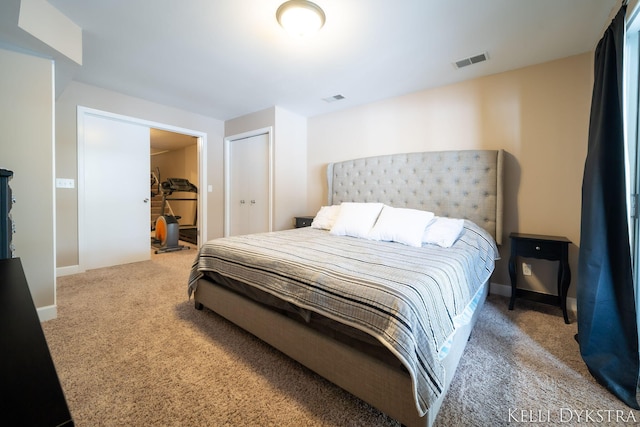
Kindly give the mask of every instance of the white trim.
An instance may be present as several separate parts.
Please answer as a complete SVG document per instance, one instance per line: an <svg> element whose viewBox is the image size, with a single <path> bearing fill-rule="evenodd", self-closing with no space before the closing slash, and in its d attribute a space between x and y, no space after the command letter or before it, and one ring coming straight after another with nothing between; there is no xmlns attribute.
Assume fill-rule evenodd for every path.
<svg viewBox="0 0 640 427"><path fill-rule="evenodd" d="M58 267L56 270L56 277L60 277L77 274L85 272L84 270L80 269L79 265L74 265L72 266L68 266Z"/></svg>
<svg viewBox="0 0 640 427"><path fill-rule="evenodd" d="M636 314L636 323L640 326L640 224L637 213L640 208L637 204L638 199L635 195L640 193L640 152L639 141L640 101L638 77L640 76L640 61L638 56L640 52L640 10L639 3L635 2L629 14L631 4L627 9L624 60L624 71L623 82L624 88L623 97L624 101L625 153L627 157L626 179L628 197L627 202L628 211L632 205L629 198L634 197L635 204L635 217L629 212L629 224L630 244L632 263L632 273L635 298ZM637 329L640 338L640 328Z"/></svg>
<svg viewBox="0 0 640 427"><path fill-rule="evenodd" d="M57 317L57 309L56 305L49 305L51 306L46 306L37 308L37 312L40 322L44 322L50 320L56 319Z"/></svg>
<svg viewBox="0 0 640 427"><path fill-rule="evenodd" d="M270 126L230 136L224 138L224 216L224 237L229 236L230 230L230 190L229 186L230 182L229 175L230 171L229 144L235 141L249 138L260 135L267 134L269 142L269 160L268 171L269 175L268 190L268 211L269 215L268 222L269 227L268 232L273 231L273 204L274 160L273 127Z"/></svg>
<svg viewBox="0 0 640 427"><path fill-rule="evenodd" d="M51 88L52 118L51 132L52 138L52 203L53 207L52 216L52 230L53 236L52 238L53 250L52 268L55 273L53 279L53 313L54 319L57 315L57 273L56 269L57 263L57 207L56 172L56 118L55 95L56 82L55 69L55 61L51 60L50 62L51 68Z"/></svg>
<svg viewBox="0 0 640 427"><path fill-rule="evenodd" d="M76 179L77 186L77 234L78 268L83 271L85 270L79 267L83 265L82 260L85 249L85 236L84 232L85 228L84 213L85 209L84 176L85 141L84 134L84 117L86 112L85 107L77 106L77 181Z"/></svg>
<svg viewBox="0 0 640 427"><path fill-rule="evenodd" d="M208 189L207 184L208 180L207 175L207 137L206 133L202 133L197 139L198 171L198 189L197 216L197 229L198 233L197 238L197 246L198 248L207 241L207 211L206 207L207 205Z"/></svg>
<svg viewBox="0 0 640 427"><path fill-rule="evenodd" d="M635 1L632 0L628 5L626 17L625 21L627 26L626 32L636 32L640 31L640 19L637 17L640 16L640 4L637 0Z"/></svg>
<svg viewBox="0 0 640 427"><path fill-rule="evenodd" d="M85 150L84 127L84 115L90 115L117 120L148 127L197 137L198 167L198 185L199 189L198 198L198 248L206 240L207 232L207 200L208 194L206 190L207 176L207 133L162 123L132 117L86 107L78 105L77 110L77 153L78 175L77 180L78 202L78 264L77 269L81 272L86 270L83 260L83 253L86 249L84 212L85 208L84 181L84 158Z"/></svg>

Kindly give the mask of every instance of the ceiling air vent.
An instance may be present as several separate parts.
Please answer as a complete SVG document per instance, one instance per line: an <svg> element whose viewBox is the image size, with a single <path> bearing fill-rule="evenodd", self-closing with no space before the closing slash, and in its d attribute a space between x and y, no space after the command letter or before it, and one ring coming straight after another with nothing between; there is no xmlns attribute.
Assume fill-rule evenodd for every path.
<svg viewBox="0 0 640 427"><path fill-rule="evenodd" d="M459 60L454 63L454 66L459 69L470 65L485 61L488 59L488 55L486 52L480 54Z"/></svg>
<svg viewBox="0 0 640 427"><path fill-rule="evenodd" d="M336 94L338 95L330 96L332 97L323 98L324 101L329 103L342 100L346 98L342 95L340 94Z"/></svg>

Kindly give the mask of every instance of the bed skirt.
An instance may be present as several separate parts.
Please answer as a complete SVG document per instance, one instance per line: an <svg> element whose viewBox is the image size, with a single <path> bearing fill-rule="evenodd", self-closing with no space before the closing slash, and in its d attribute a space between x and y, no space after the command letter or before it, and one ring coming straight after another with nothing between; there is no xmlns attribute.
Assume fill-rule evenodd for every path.
<svg viewBox="0 0 640 427"><path fill-rule="evenodd" d="M199 309L206 307L234 323L330 381L408 427L426 427L432 425L455 373L455 371L487 294L489 285L487 281L484 285L484 291L470 322L458 328L449 352L443 361L446 373L445 390L424 416L420 417L416 408L411 379L408 373L352 348L348 345L327 337L305 325L225 288L217 285L205 279L200 279L194 295L195 307Z"/></svg>

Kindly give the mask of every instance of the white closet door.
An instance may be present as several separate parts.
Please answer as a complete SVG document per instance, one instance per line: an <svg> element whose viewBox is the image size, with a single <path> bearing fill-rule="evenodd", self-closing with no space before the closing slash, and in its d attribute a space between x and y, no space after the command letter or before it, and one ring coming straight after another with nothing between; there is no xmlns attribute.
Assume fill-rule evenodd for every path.
<svg viewBox="0 0 640 427"><path fill-rule="evenodd" d="M85 113L84 120L84 195L85 199L84 220L85 228L83 262L85 268L90 269L146 260L150 259L150 237L149 224L150 208L149 197L150 131L148 127Z"/></svg>
<svg viewBox="0 0 640 427"><path fill-rule="evenodd" d="M246 138L231 141L229 145L229 164L230 170L228 174L230 195L228 199L229 207L229 235L237 235L269 231L269 134L262 134Z"/></svg>
<svg viewBox="0 0 640 427"><path fill-rule="evenodd" d="M269 141L268 134L262 134L249 139L250 153L250 168L251 174L249 194L249 232L254 233L265 232L269 231L269 202L268 198L269 192Z"/></svg>

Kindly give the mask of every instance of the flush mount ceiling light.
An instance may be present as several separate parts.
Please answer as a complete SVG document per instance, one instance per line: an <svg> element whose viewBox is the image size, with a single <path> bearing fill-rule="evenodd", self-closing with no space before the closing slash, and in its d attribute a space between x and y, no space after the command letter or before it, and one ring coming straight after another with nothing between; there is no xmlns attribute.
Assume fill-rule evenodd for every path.
<svg viewBox="0 0 640 427"><path fill-rule="evenodd" d="M326 18L322 9L314 3L306 0L289 0L281 5L276 12L276 17L279 24L288 32L298 36L306 36L319 30L324 25Z"/></svg>

